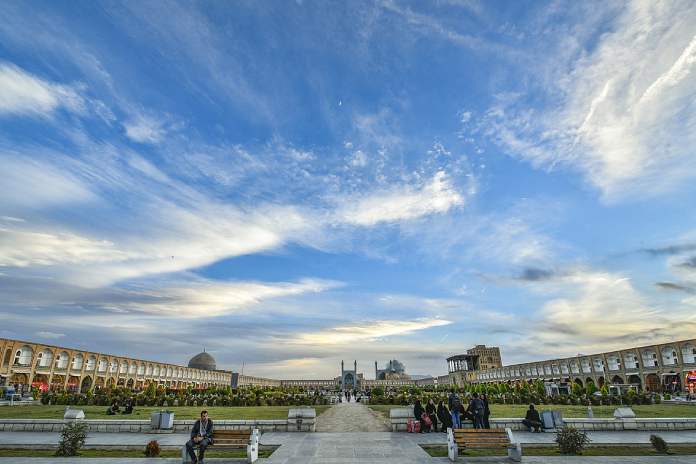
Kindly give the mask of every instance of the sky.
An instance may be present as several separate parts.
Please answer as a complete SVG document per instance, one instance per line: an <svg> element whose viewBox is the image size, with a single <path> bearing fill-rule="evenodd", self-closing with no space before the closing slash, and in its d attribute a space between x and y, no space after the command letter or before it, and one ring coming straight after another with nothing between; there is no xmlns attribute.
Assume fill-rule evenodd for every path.
<svg viewBox="0 0 696 464"><path fill-rule="evenodd" d="M0 2L0 336L181 364L204 348L216 358L218 367L271 378L331 378L338 375L342 358L373 379L374 361L401 360L410 374L446 374L445 358L479 344L499 346L505 364L589 353L694 337L696 320L696 3L689 1L514 1L439 0L433 2L79 1L6 1Z"/></svg>

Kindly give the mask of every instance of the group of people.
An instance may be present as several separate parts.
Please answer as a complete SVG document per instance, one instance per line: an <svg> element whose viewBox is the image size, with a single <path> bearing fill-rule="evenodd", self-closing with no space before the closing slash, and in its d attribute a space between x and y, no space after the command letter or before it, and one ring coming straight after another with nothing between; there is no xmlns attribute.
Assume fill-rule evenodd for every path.
<svg viewBox="0 0 696 464"><path fill-rule="evenodd" d="M489 420L490 414L489 404L486 395L473 394L465 408L455 390L451 390L446 404L441 399L436 406L434 400L429 398L424 409L419 399L415 401L414 410L414 416L420 421L420 433L441 431L446 432L448 428L461 428L462 420L471 420L473 427L478 429L485 428L490 428Z"/></svg>
<svg viewBox="0 0 696 464"><path fill-rule="evenodd" d="M132 414L134 409L135 404L135 400L131 397L131 398L127 399L124 405L123 411L122 412L118 401L114 400L111 405L106 411L106 415L116 415L120 413L123 414Z"/></svg>
<svg viewBox="0 0 696 464"><path fill-rule="evenodd" d="M488 400L485 394L473 393L465 408L459 396L455 391L451 389L446 406L442 400L436 405L432 398L428 400L424 409L419 399L415 401L414 410L414 416L419 420L421 433L442 431L446 432L448 428L462 428L462 421L470 420L474 429L490 429L489 419L491 414ZM542 428L542 423L539 413L532 403L527 411L523 423L530 432L540 432Z"/></svg>

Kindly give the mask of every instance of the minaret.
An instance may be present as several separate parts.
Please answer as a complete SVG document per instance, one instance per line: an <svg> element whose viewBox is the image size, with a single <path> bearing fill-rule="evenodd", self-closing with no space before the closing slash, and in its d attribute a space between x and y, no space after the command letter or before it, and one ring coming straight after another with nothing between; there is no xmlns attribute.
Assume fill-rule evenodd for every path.
<svg viewBox="0 0 696 464"><path fill-rule="evenodd" d="M341 375L343 379L344 369L344 362L342 359L341 364Z"/></svg>
<svg viewBox="0 0 696 464"><path fill-rule="evenodd" d="M357 362L358 361L354 360L354 372L357 377Z"/></svg>
<svg viewBox="0 0 696 464"><path fill-rule="evenodd" d="M378 364L376 360L375 362L375 379L377 379L378 375Z"/></svg>

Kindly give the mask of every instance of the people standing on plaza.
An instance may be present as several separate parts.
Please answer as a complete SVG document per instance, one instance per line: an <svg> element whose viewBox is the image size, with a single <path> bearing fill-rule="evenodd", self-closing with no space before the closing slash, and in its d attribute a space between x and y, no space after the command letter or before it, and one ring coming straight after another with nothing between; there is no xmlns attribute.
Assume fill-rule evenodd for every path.
<svg viewBox="0 0 696 464"><path fill-rule="evenodd" d="M451 389L451 393L448 397L448 404L451 416L452 426L455 430L461 428L460 418L461 406L461 401L458 395L456 394L455 389Z"/></svg>
<svg viewBox="0 0 696 464"><path fill-rule="evenodd" d="M427 416L421 402L417 398L414 405L414 415L416 419L420 422L420 433L423 433L427 431L427 424L423 416Z"/></svg>
<svg viewBox="0 0 696 464"><path fill-rule="evenodd" d="M438 421L436 409L436 406L432 398L429 398L425 408L426 413L430 419L432 424L430 431L432 432L436 432L438 428Z"/></svg>
<svg viewBox="0 0 696 464"><path fill-rule="evenodd" d="M481 399L484 405L483 424L483 428L488 429L492 428L490 426L489 419L491 414L489 404L489 402L486 394L481 395Z"/></svg>
<svg viewBox="0 0 696 464"><path fill-rule="evenodd" d="M452 421L449 409L444 403L444 401L440 400L437 407L437 415L439 420L441 424L441 431L446 433L447 429L452 427Z"/></svg>
<svg viewBox="0 0 696 464"><path fill-rule="evenodd" d="M525 418L522 422L529 430L531 432L541 432L541 427L542 423L538 412L535 408L533 404L530 404L526 414Z"/></svg>
<svg viewBox="0 0 696 464"><path fill-rule="evenodd" d="M190 434L190 439L186 444L186 450L194 464L198 463L203 464L206 447L213 444L213 423L208 416L208 412L205 410L200 413L200 419L195 422ZM197 458L194 450L195 446L199 448L198 456Z"/></svg>
<svg viewBox="0 0 696 464"><path fill-rule="evenodd" d="M474 392L471 400L469 404L468 411L473 417L473 426L475 429L479 429L483 428L484 405L477 392Z"/></svg>

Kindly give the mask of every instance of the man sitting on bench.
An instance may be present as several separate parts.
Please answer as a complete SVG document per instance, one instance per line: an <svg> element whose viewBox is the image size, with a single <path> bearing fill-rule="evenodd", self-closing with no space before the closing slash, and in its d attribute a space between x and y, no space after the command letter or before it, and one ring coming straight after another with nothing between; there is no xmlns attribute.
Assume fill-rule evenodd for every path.
<svg viewBox="0 0 696 464"><path fill-rule="evenodd" d="M537 432L541 432L541 427L542 423L538 412L535 408L534 405L530 405L525 418L522 422L528 428L530 432L536 431Z"/></svg>
<svg viewBox="0 0 696 464"><path fill-rule="evenodd" d="M186 449L194 464L196 463L203 464L204 456L207 446L213 444L213 422L208 417L208 412L205 410L201 412L200 419L196 421L191 431L190 439L186 444ZM197 458L194 450L195 446L199 448L198 458Z"/></svg>

